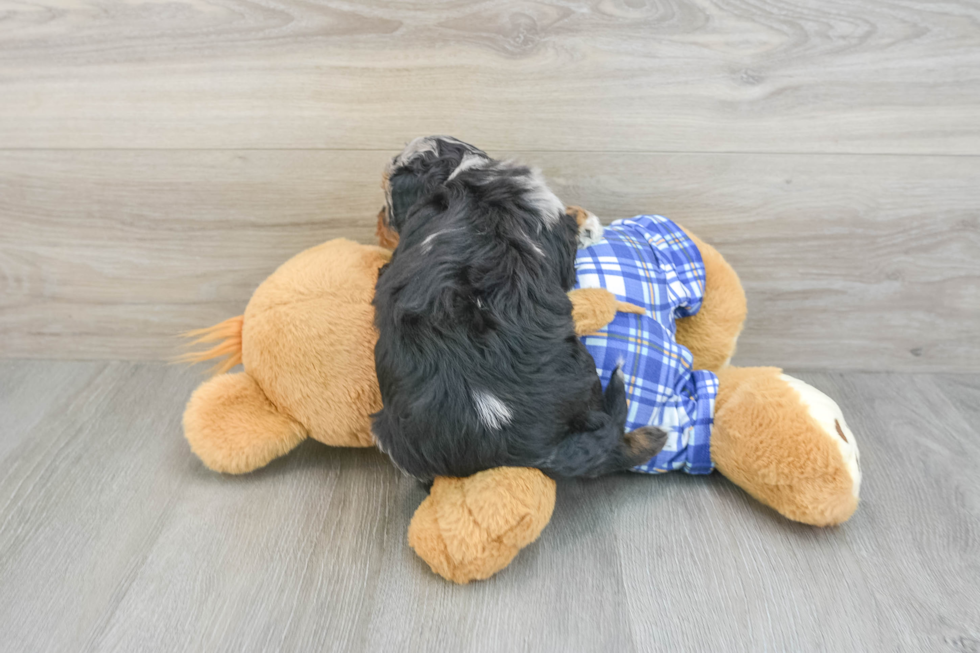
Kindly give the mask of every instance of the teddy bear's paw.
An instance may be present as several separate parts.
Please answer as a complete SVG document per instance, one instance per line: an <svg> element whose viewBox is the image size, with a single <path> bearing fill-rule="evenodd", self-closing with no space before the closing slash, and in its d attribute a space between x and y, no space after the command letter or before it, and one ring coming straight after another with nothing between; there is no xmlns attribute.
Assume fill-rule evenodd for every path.
<svg viewBox="0 0 980 653"><path fill-rule="evenodd" d="M644 315L646 311L640 306L617 300L616 296L604 288L578 288L569 292L568 296L572 304L572 316L575 327L576 334L580 336L592 334L597 332L609 324L616 316L617 312L621 312Z"/></svg>
<svg viewBox="0 0 980 653"><path fill-rule="evenodd" d="M792 376L781 374L780 378L796 391L810 416L817 423L828 440L834 443L843 458L844 465L852 481L852 494L856 499L859 495L861 476L859 461L859 452L854 434L847 425L842 412L838 405L827 395L810 385Z"/></svg>
<svg viewBox="0 0 980 653"><path fill-rule="evenodd" d="M487 578L507 566L520 550L535 540L549 520L554 506L556 484L538 470L525 468L496 468L462 479L440 477L435 480L429 495L416 511L409 528L409 544L434 572L451 581L462 584Z"/></svg>

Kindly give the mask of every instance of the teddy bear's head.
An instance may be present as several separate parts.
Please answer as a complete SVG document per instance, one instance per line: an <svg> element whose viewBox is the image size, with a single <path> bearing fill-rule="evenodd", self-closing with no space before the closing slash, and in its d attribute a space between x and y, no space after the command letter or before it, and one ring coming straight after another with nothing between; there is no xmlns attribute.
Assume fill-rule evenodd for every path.
<svg viewBox="0 0 980 653"><path fill-rule="evenodd" d="M306 250L283 264L258 287L245 310L242 333L242 359L245 370L258 384L272 403L304 426L310 437L332 446L373 446L369 416L382 408L374 362L374 346L377 340L372 302L379 269L390 259L391 253L385 249L337 239Z"/></svg>
<svg viewBox="0 0 980 653"><path fill-rule="evenodd" d="M184 430L191 447L207 466L221 472L241 473L253 470L284 454L308 436L331 446L367 447L374 445L370 416L382 407L374 362L375 328L372 301L379 270L390 259L391 251L338 238L304 251L283 264L256 289L243 315L201 332L205 341L222 340L213 350L184 357L193 362L229 354L222 372L241 361L245 372L217 375L200 386L191 397L184 415Z"/></svg>

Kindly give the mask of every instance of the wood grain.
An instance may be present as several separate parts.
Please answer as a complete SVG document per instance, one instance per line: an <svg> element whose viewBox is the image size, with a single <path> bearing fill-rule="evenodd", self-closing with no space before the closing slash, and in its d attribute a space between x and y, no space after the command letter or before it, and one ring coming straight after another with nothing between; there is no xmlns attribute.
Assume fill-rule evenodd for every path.
<svg viewBox="0 0 980 653"><path fill-rule="evenodd" d="M980 356L980 6L971 0L826 0L569 0L419 3L274 0L174 0L166 2L0 0L0 628L0 651L499 650L980 651L980 439L980 375ZM434 577L406 546L404 531L424 492L374 451L336 450L310 443L246 478L214 475L193 458L179 432L182 405L201 378L196 371L150 363L98 361L167 358L175 352L175 333L239 314L255 286L280 263L303 248L340 236L371 243L382 162L408 140L425 133L449 133L542 167L563 199L590 207L606 221L645 212L665 213L718 246L744 279L751 307L736 362L812 369L944 371L917 375L822 372L799 374L839 401L861 445L864 482L858 514L841 528L818 530L786 522L721 478L620 476L561 485L553 523L509 569L487 582L459 588ZM94 359L89 363L1 360L10 357Z"/></svg>
<svg viewBox="0 0 980 653"><path fill-rule="evenodd" d="M750 317L739 344L738 363L818 369L980 370L980 212L980 157L929 157L814 155L724 155L530 152L520 158L542 167L563 200L589 207L606 220L659 211L690 228L718 247L741 275L749 297ZM386 152L249 151L245 152L148 151L7 152L0 165L0 356L93 359L143 359L172 357L177 345L174 334L240 314L256 285L282 262L302 249L338 236L372 243L375 215L381 201L378 178Z"/></svg>
<svg viewBox="0 0 980 653"><path fill-rule="evenodd" d="M0 15L0 148L269 148L393 149L420 133L450 133L492 149L601 151L808 152L980 154L980 6L969 0L927 3L916 0L808 1L802 0L678 0L674 1L572 0L428 3L318 1L175 0L171 2L105 3L94 0L5 0Z"/></svg>
<svg viewBox="0 0 980 653"><path fill-rule="evenodd" d="M33 361L4 361L0 378L0 464L20 446L22 441L31 431L33 427L53 412L61 409L81 392L106 365L97 362L68 365L37 365Z"/></svg>
<svg viewBox="0 0 980 653"><path fill-rule="evenodd" d="M720 478L704 488L700 479L690 478L671 495L641 478L617 497L609 531L629 536L616 538L629 571L623 574L636 638L672 650L967 650L979 641L975 627L980 621L977 585L970 579L980 577L974 553L980 537L980 484L970 469L956 462L978 459L980 446L929 376L810 373L796 375L826 392L840 404L860 446L863 478L860 507L850 522L833 529L816 529L784 521ZM683 615L680 627L648 616ZM667 577L677 582L657 583ZM963 378L975 384L976 376Z"/></svg>
<svg viewBox="0 0 980 653"><path fill-rule="evenodd" d="M407 522L424 493L375 451L333 449L311 442L257 473L237 478L209 473L192 455L179 433L182 404L201 378L196 372L157 364L0 361L0 378L36 378L29 392L0 383L6 429L0 435L20 442L0 464L0 649L13 651L418 650L445 651L691 650L966 651L980 644L980 567L975 556L980 539L980 443L962 415L980 375L816 373L798 374L838 400L861 447L862 503L852 520L837 528L817 529L788 522L755 502L721 477L619 475L590 482L562 482L552 524L507 570L488 581L459 588L433 576L404 543ZM954 380L968 391L960 397L947 391ZM67 392L61 378L87 381Z"/></svg>
<svg viewBox="0 0 980 653"><path fill-rule="evenodd" d="M980 439L980 383L975 376L960 374L940 374L933 377L941 391L954 406L961 415L964 421Z"/></svg>

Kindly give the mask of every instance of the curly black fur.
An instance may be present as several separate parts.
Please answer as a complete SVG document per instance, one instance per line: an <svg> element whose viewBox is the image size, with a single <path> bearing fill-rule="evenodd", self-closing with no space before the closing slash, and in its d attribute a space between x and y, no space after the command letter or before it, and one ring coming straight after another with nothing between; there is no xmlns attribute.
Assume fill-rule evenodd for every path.
<svg viewBox="0 0 980 653"><path fill-rule="evenodd" d="M386 178L388 225L401 236L393 257L379 278L374 302L379 339L374 353L384 408L374 416L373 431L382 449L406 472L425 481L435 476L464 476L496 466L530 466L560 476L593 476L623 470L648 460L663 447L665 435L655 428L640 429L624 436L627 405L622 375L616 373L603 394L593 359L575 335L567 291L574 285L578 226L533 169L496 161L477 148L443 136L415 140L391 163Z"/></svg>

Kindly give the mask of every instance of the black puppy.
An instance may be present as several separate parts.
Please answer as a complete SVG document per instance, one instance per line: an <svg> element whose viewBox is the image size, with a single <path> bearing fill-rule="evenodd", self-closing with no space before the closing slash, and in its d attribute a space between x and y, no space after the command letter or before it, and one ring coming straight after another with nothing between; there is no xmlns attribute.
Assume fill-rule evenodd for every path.
<svg viewBox="0 0 980 653"><path fill-rule="evenodd" d="M666 434L652 426L624 434L627 405L623 375L617 370L603 394L593 359L575 335L568 292L574 285L578 226L535 169L495 160L475 147L447 137L418 138L391 162L385 177L387 227L400 237L392 259L379 276L374 303L379 337L374 353L384 408L374 416L373 431L381 448L406 472L426 482L436 476L465 476L497 466L529 466L560 476L594 476L626 469L651 459L664 445Z"/></svg>

